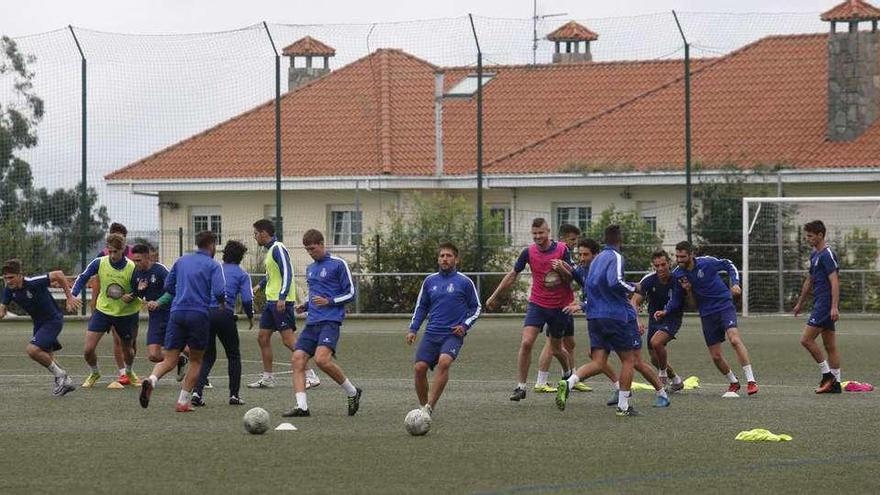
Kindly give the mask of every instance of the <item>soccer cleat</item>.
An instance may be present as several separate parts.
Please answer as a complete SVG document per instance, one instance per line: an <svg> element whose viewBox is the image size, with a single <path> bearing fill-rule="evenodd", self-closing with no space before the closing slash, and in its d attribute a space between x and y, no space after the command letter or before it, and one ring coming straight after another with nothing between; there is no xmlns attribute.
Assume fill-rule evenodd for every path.
<svg viewBox="0 0 880 495"><path fill-rule="evenodd" d="M841 383L835 379L833 383L831 388L830 393L837 394L841 393L842 392Z"/></svg>
<svg viewBox="0 0 880 495"><path fill-rule="evenodd" d="M570 391L568 382L565 380L560 380L557 386L557 392L555 401L556 405L559 410L564 411L565 409L566 403L569 397Z"/></svg>
<svg viewBox="0 0 880 495"><path fill-rule="evenodd" d="M513 401L517 401L524 400L526 397L526 392L524 388L516 387L513 392L509 398L509 400Z"/></svg>
<svg viewBox="0 0 880 495"><path fill-rule="evenodd" d="M139 402L142 408L147 408L149 404L150 398L154 388L151 380L147 379L142 382L141 387L141 391L139 397Z"/></svg>
<svg viewBox="0 0 880 495"><path fill-rule="evenodd" d="M433 412L433 408L428 404L426 404L420 408L422 412L423 412L429 416L432 416Z"/></svg>
<svg viewBox="0 0 880 495"><path fill-rule="evenodd" d="M101 375L97 372L91 372L86 378L84 382L82 383L81 387L86 388L90 388L94 386L96 382L100 379Z"/></svg>
<svg viewBox="0 0 880 495"><path fill-rule="evenodd" d="M177 374L176 381L181 382L185 375L187 365L189 361L187 356L180 354L178 358L177 365Z"/></svg>
<svg viewBox="0 0 880 495"><path fill-rule="evenodd" d="M282 417L310 417L310 410L306 409L301 409L297 407L282 413Z"/></svg>
<svg viewBox="0 0 880 495"><path fill-rule="evenodd" d="M207 378L206 378L204 387L202 388L207 389L211 389L215 388L213 386Z"/></svg>
<svg viewBox="0 0 880 495"><path fill-rule="evenodd" d="M176 412L193 412L194 410L191 404L187 403L177 403L176 406Z"/></svg>
<svg viewBox="0 0 880 495"><path fill-rule="evenodd" d="M616 416L621 417L633 417L642 415L637 411L635 410L633 406L629 406L627 410L623 410L618 407L616 411Z"/></svg>
<svg viewBox="0 0 880 495"><path fill-rule="evenodd" d="M671 383L670 383L667 389L668 391L673 393L678 392L684 390L684 384L683 382L679 382L677 383L673 382Z"/></svg>
<svg viewBox="0 0 880 495"><path fill-rule="evenodd" d="M733 383L730 383L727 392L729 392L738 393L741 387L738 381Z"/></svg>
<svg viewBox="0 0 880 495"><path fill-rule="evenodd" d="M752 395L757 394L759 390L756 382L752 381L751 381L747 383L747 393L748 395Z"/></svg>
<svg viewBox="0 0 880 495"><path fill-rule="evenodd" d="M662 408L669 407L671 403L668 397L656 395L655 400L652 407Z"/></svg>
<svg viewBox="0 0 880 495"><path fill-rule="evenodd" d="M607 406L617 406L619 397L619 391L615 389L613 389L610 397L606 403Z"/></svg>
<svg viewBox="0 0 880 495"><path fill-rule="evenodd" d="M318 387L321 383L320 378L319 380L316 376L314 379L310 378L306 378L305 386L307 390L309 389Z"/></svg>
<svg viewBox="0 0 880 495"><path fill-rule="evenodd" d="M234 396L230 396L229 399L229 405L245 405L245 401L243 401L240 397Z"/></svg>
<svg viewBox="0 0 880 495"><path fill-rule="evenodd" d="M583 382L577 382L572 388L572 390L580 392L591 392L594 390Z"/></svg>
<svg viewBox="0 0 880 495"><path fill-rule="evenodd" d="M535 393L557 393L557 388L545 383L540 385L536 384L533 389Z"/></svg>
<svg viewBox="0 0 880 495"><path fill-rule="evenodd" d="M248 388L273 388L276 384L276 380L274 376L270 376L262 375L260 379L255 382L248 384Z"/></svg>
<svg viewBox="0 0 880 495"><path fill-rule="evenodd" d="M127 373L126 371L125 377L130 384L134 386L139 386L140 384L140 380L138 376L132 371L128 371Z"/></svg>
<svg viewBox="0 0 880 495"><path fill-rule="evenodd" d="M836 381L834 376L831 372L823 374L819 386L815 389L815 393L819 394L826 393L830 393L831 389Z"/></svg>
<svg viewBox="0 0 880 495"><path fill-rule="evenodd" d="M132 385L128 375L124 373L123 373L118 376L117 381L120 385L126 386L128 385Z"/></svg>
<svg viewBox="0 0 880 495"><path fill-rule="evenodd" d="M360 402L362 394L362 389L356 387L356 395L347 397L348 412L348 416L354 416L358 411L360 406Z"/></svg>
<svg viewBox="0 0 880 495"><path fill-rule="evenodd" d="M199 394L193 393L191 400L191 402L192 406L197 407L203 407L207 404L206 403Z"/></svg>
<svg viewBox="0 0 880 495"><path fill-rule="evenodd" d="M53 395L58 397L66 395L66 394L75 390L75 386L72 385L72 380L69 375L65 373L62 377L56 378L56 385L53 391Z"/></svg>

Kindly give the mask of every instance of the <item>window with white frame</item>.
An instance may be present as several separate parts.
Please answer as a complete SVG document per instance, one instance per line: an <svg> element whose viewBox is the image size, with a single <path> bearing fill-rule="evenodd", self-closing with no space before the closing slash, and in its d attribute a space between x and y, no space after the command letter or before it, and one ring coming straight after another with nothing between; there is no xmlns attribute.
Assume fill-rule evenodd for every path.
<svg viewBox="0 0 880 495"><path fill-rule="evenodd" d="M582 232L586 232L589 228L591 224L591 219L592 211L589 203L563 203L555 205L555 224L553 228L556 232L562 224L570 224L578 227Z"/></svg>
<svg viewBox="0 0 880 495"><path fill-rule="evenodd" d="M200 206L191 208L191 221L193 240L196 234L202 231L209 230L215 233L218 240L218 244L222 243L222 219L221 208L218 206Z"/></svg>
<svg viewBox="0 0 880 495"><path fill-rule="evenodd" d="M650 227L652 233L656 233L657 229L657 201L640 201L636 204L641 217Z"/></svg>
<svg viewBox="0 0 880 495"><path fill-rule="evenodd" d="M490 236L503 236L503 239L507 242L511 242L511 209L509 205L499 204L489 205L489 216L492 217L497 218L498 224L493 224L494 230L487 232Z"/></svg>
<svg viewBox="0 0 880 495"><path fill-rule="evenodd" d="M336 246L355 246L361 244L362 230L362 212L355 209L354 205L334 205L330 207L329 218L330 227L329 230L332 236L332 244Z"/></svg>

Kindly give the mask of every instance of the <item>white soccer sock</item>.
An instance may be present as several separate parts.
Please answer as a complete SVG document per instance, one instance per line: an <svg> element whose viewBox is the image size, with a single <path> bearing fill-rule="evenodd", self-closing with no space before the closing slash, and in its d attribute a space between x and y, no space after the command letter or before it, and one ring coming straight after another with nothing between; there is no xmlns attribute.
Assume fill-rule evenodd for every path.
<svg viewBox="0 0 880 495"><path fill-rule="evenodd" d="M187 404L191 402L192 396L192 392L181 389L178 400L179 405L180 404Z"/></svg>
<svg viewBox="0 0 880 495"><path fill-rule="evenodd" d="M563 377L568 378L572 376L573 374L573 370L563 370Z"/></svg>
<svg viewBox="0 0 880 495"><path fill-rule="evenodd" d="M341 384L340 385L345 391L348 396L355 396L357 393L357 391L353 384L346 378L346 380Z"/></svg>
<svg viewBox="0 0 880 495"><path fill-rule="evenodd" d="M673 379L673 384L679 384L683 382L683 381L680 375L676 374L675 378L674 376Z"/></svg>
<svg viewBox="0 0 880 495"><path fill-rule="evenodd" d="M306 378L309 380L313 381L317 381L318 379L316 373L313 369L309 368L307 368L305 374Z"/></svg>
<svg viewBox="0 0 880 495"><path fill-rule="evenodd" d="M302 410L308 410L307 397L305 392L296 392L295 396L298 408Z"/></svg>
<svg viewBox="0 0 880 495"><path fill-rule="evenodd" d="M571 374L567 380L568 385L569 389L573 388L580 380L578 376L575 374Z"/></svg>
<svg viewBox="0 0 880 495"><path fill-rule="evenodd" d="M664 388L660 388L662 389L656 391L656 395L659 397L668 398L668 396L666 391Z"/></svg>
<svg viewBox="0 0 880 495"><path fill-rule="evenodd" d="M658 372L658 376L661 378L668 378L667 369L663 368L665 369L660 369Z"/></svg>
<svg viewBox="0 0 880 495"><path fill-rule="evenodd" d="M831 369L830 371L835 377L838 382L842 381L841 380L841 373L840 368L834 368L836 369Z"/></svg>
<svg viewBox="0 0 880 495"><path fill-rule="evenodd" d="M122 375L126 373L126 368L120 368L119 371L119 375Z"/></svg>
<svg viewBox="0 0 880 495"><path fill-rule="evenodd" d="M620 390L618 394L618 408L625 411L628 410L629 406L628 402L630 395L630 391Z"/></svg>
<svg viewBox="0 0 880 495"><path fill-rule="evenodd" d="M820 368L820 372L823 374L830 373L831 371L830 367L827 360L825 360L820 363L819 364Z"/></svg>
<svg viewBox="0 0 880 495"><path fill-rule="evenodd" d="M517 388L524 390L526 389L527 385L526 383L522 382L521 382L517 384Z"/></svg>
<svg viewBox="0 0 880 495"><path fill-rule="evenodd" d="M59 377L64 375L65 371L57 365L57 363L53 361L47 368L55 377Z"/></svg>
<svg viewBox="0 0 880 495"><path fill-rule="evenodd" d="M729 383L733 384L734 383L738 383L738 380L736 376L732 370L726 374L727 380L728 378Z"/></svg>
<svg viewBox="0 0 880 495"><path fill-rule="evenodd" d="M150 380L154 388L155 387L156 387L158 383L158 379L159 380L157 376L153 374L151 374L148 379L149 380Z"/></svg>
<svg viewBox="0 0 880 495"><path fill-rule="evenodd" d="M99 369L97 365L93 366L90 366L90 371L93 373L99 373Z"/></svg>
<svg viewBox="0 0 880 495"><path fill-rule="evenodd" d="M263 371L262 374L263 377L269 379L274 378L274 376L272 372Z"/></svg>
<svg viewBox="0 0 880 495"><path fill-rule="evenodd" d="M746 380L748 382L756 382L755 377L752 368L751 364L743 366L743 370L745 374Z"/></svg>
<svg viewBox="0 0 880 495"><path fill-rule="evenodd" d="M537 375L536 385L540 386L542 385L546 385L549 377L549 371L542 371L538 370Z"/></svg>
<svg viewBox="0 0 880 495"><path fill-rule="evenodd" d="M614 381L613 383L612 381L612 385L614 389L615 390L620 390L619 381Z"/></svg>

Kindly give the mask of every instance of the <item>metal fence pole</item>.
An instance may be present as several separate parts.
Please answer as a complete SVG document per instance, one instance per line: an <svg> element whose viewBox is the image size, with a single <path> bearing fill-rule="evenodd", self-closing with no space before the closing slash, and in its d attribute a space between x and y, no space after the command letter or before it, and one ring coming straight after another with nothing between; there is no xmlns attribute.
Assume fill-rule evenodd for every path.
<svg viewBox="0 0 880 495"><path fill-rule="evenodd" d="M862 300L861 309L862 314L867 312L867 301L866 278L866 272L862 270L860 280L860 284L861 302Z"/></svg>
<svg viewBox="0 0 880 495"><path fill-rule="evenodd" d="M692 155L691 144L691 104L690 57L689 43L686 38L674 9L672 12L677 26L684 44L684 101L685 123L685 164L686 186L686 232L688 242L693 242L692 237L692 191L691 168Z"/></svg>
<svg viewBox="0 0 880 495"><path fill-rule="evenodd" d="M778 260L777 264L778 290L778 309L779 313L785 313L784 300L784 275L783 224L783 204L777 203L777 254ZM777 197L783 197L783 188L781 174L777 173Z"/></svg>
<svg viewBox="0 0 880 495"><path fill-rule="evenodd" d="M178 232L178 257L182 257L183 256L184 246L184 234L183 227L179 227Z"/></svg>
<svg viewBox="0 0 880 495"><path fill-rule="evenodd" d="M476 215L477 245L476 268L479 272L483 270L483 199L482 195L483 185L483 96L482 82L483 78L482 52L479 44L479 40L474 26L472 14L469 14L469 18L477 51L477 99L476 104L477 108L476 115L476 144L477 196Z"/></svg>
<svg viewBox="0 0 880 495"><path fill-rule="evenodd" d="M281 196L281 167L282 163L281 142L281 103L280 74L280 57L267 24L264 20L263 24L267 34L273 51L275 56L275 100L274 104L275 108L275 186L276 220L275 224L276 230L276 236L279 241L283 241L283 224Z"/></svg>
<svg viewBox="0 0 880 495"><path fill-rule="evenodd" d="M81 176L80 199L80 246L81 264L82 270L85 270L86 264L89 216L87 196L87 63L81 45L71 24L68 27L81 57ZM82 301L81 314L85 316L87 307L86 300L86 290L82 292Z"/></svg>

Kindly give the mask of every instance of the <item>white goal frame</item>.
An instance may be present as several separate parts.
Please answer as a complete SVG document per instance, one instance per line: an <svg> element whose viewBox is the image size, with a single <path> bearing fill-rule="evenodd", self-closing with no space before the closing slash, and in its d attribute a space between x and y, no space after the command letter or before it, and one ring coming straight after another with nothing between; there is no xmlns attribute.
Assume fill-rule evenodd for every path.
<svg viewBox="0 0 880 495"><path fill-rule="evenodd" d="M749 204L754 203L793 203L824 202L831 203L835 202L846 203L880 203L880 196L860 196L830 197L826 196L814 197L803 196L799 197L744 197L742 201L742 269L741 279L742 289L742 316L749 316L749 236L760 211L756 211L754 219L749 218Z"/></svg>

